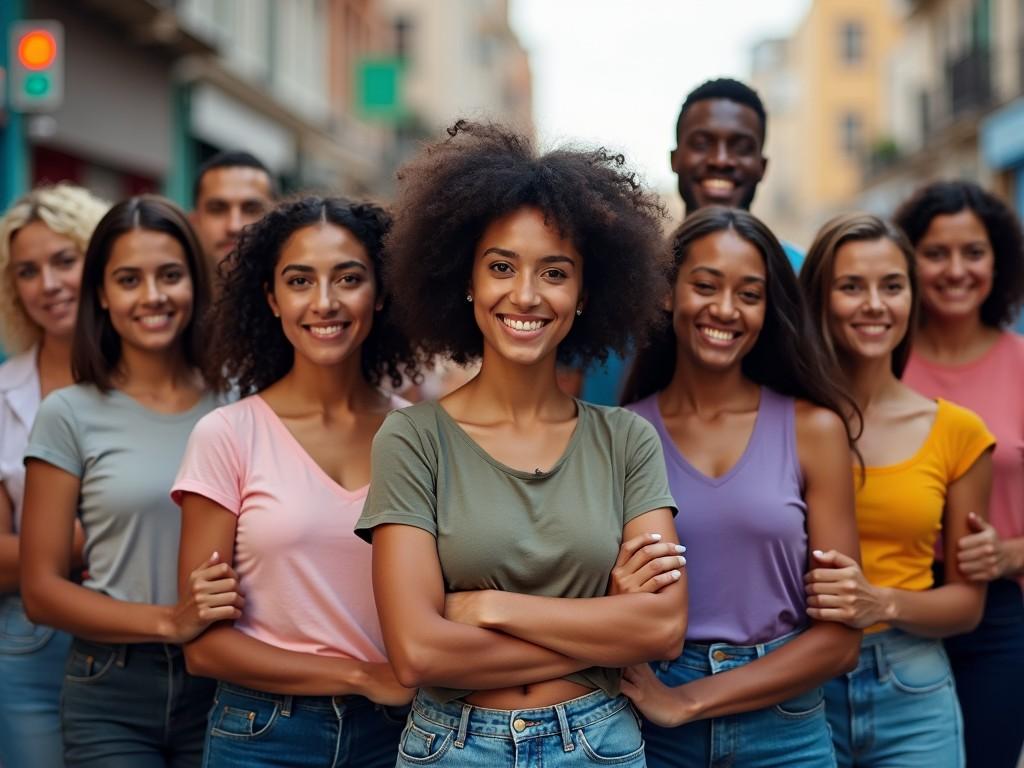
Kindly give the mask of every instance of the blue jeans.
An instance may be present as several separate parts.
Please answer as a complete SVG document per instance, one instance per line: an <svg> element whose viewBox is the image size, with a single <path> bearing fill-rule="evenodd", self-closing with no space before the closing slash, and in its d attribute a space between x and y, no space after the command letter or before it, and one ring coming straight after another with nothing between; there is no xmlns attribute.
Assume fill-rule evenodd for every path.
<svg viewBox="0 0 1024 768"><path fill-rule="evenodd" d="M826 683L827 712L834 738L839 766L899 768L964 768L964 758L962 722L949 661L940 641L918 637L895 629L864 636L858 665L853 671Z"/></svg>
<svg viewBox="0 0 1024 768"><path fill-rule="evenodd" d="M650 768L699 768L735 766L746 768L774 768L780 766L808 768L836 768L835 756L826 716L822 688L813 689L773 706L718 718L697 721L673 728L663 728L644 721L643 732L647 747L647 759ZM792 634L767 643L750 646L735 646L723 643L705 644L687 642L682 655L674 661L652 664L657 676L666 686L675 687L715 674L741 667L769 653L793 639L796 635Z"/></svg>
<svg viewBox="0 0 1024 768"><path fill-rule="evenodd" d="M600 690L554 706L519 710L503 710L475 707L458 699L442 705L421 690L417 695L401 738L396 768L427 765L443 768L570 768L578 766L618 766L622 768L645 768L644 747L637 718L628 700L621 696L610 698Z"/></svg>
<svg viewBox="0 0 1024 768"><path fill-rule="evenodd" d="M945 647L950 659L960 703L963 712L966 761L971 768L1015 768L1024 742L1024 706L1019 699L1024 687L1024 600L1017 581L997 580L989 583L984 614L980 625L971 633L946 639Z"/></svg>
<svg viewBox="0 0 1024 768"><path fill-rule="evenodd" d="M394 768L398 744L409 707L394 708L377 705L362 696L288 696L261 692L221 682L210 714L205 747L204 768L340 768L344 766L363 768Z"/></svg>
<svg viewBox="0 0 1024 768"><path fill-rule="evenodd" d="M212 702L215 685L211 680L191 676L186 671L180 646L159 644L110 645L75 638L67 662L61 701L66 768L199 768L207 717Z"/></svg>
<svg viewBox="0 0 1024 768"><path fill-rule="evenodd" d="M60 726L59 701L63 669L70 644L70 636L47 627L32 624L25 615L21 598L16 594L0 595L0 763L6 768L62 768L64 764Z"/></svg>

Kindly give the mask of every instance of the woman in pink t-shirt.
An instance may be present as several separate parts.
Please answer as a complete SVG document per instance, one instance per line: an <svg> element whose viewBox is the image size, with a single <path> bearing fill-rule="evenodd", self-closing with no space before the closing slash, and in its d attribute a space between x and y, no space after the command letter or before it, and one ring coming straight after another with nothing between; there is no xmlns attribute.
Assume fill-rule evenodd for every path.
<svg viewBox="0 0 1024 768"><path fill-rule="evenodd" d="M371 586L371 549L352 533L369 487L371 440L388 412L407 403L376 388L382 381L398 386L403 375L415 375L414 354L391 324L387 296L382 283L382 240L391 222L383 208L332 198L309 197L282 204L244 231L238 246L222 267L223 291L210 326L210 379L224 388L237 388L246 398L208 414L194 428L172 494L182 508L181 563L192 563L214 551L235 568L245 602L236 621L218 623L185 649L190 671L220 681L206 736L204 766L393 766L407 705L414 693L398 684L386 659Z"/></svg>
<svg viewBox="0 0 1024 768"><path fill-rule="evenodd" d="M1019 582L1024 581L1024 388L1024 339L1008 330L1024 298L1024 241L1019 220L1004 203L971 182L936 182L921 188L894 216L915 247L922 302L921 319L903 381L927 396L944 398L977 412L996 437L992 493L988 514L991 526L975 516L971 523L974 533L958 542L958 569L970 579L989 582L984 618L976 631L946 641L964 717L967 765L997 768L1016 766L1024 737L1024 709L1018 701L1024 687L1024 605Z"/></svg>

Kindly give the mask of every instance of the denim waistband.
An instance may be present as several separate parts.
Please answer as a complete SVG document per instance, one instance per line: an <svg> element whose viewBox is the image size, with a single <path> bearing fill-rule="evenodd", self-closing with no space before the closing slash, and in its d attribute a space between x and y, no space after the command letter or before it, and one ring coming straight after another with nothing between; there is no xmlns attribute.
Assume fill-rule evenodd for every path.
<svg viewBox="0 0 1024 768"><path fill-rule="evenodd" d="M659 665L664 672L674 664L680 664L707 673L715 673L748 663L769 653L791 641L801 634L803 630L799 630L767 642L749 645L735 645L727 643L698 643L687 641L681 656L675 660L659 662Z"/></svg>
<svg viewBox="0 0 1024 768"><path fill-rule="evenodd" d="M183 652L181 646L173 644L151 643L136 643L116 644L106 643L74 637L72 644L72 650L88 655L99 656L111 653L116 654L118 665L123 667L130 657L141 658L155 658L177 660L183 658Z"/></svg>
<svg viewBox="0 0 1024 768"><path fill-rule="evenodd" d="M566 745L573 743L571 731L591 725L613 716L630 706L629 701L622 695L612 698L600 690L552 706L512 710L494 709L474 706L457 699L443 704L433 699L421 689L414 700L412 707L414 712L425 719L457 732L455 747L462 748L468 735L496 737L522 741L539 737L560 735Z"/></svg>
<svg viewBox="0 0 1024 768"><path fill-rule="evenodd" d="M277 703L280 708L281 715L287 717L295 710L302 709L333 711L340 716L344 712L363 708L377 706L367 698L356 695L315 696L278 694L261 691L219 680L217 692L218 697L224 692L235 695Z"/></svg>
<svg viewBox="0 0 1024 768"><path fill-rule="evenodd" d="M936 652L945 656L941 640L917 636L894 628L864 635L857 667L850 674L852 675L867 669L874 670L880 679L885 677L891 664L916 654Z"/></svg>

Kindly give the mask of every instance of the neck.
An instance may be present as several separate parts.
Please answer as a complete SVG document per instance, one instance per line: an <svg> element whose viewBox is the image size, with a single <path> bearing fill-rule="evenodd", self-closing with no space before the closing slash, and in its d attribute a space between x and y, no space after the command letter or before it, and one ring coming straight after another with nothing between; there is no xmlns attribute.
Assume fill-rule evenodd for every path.
<svg viewBox="0 0 1024 768"><path fill-rule="evenodd" d="M677 348L676 365L672 380L665 392L664 401L669 410L685 408L699 414L714 413L735 408L738 401L747 399L758 390L758 386L744 376L741 365L737 364L725 370L714 371L695 365L684 350Z"/></svg>
<svg viewBox="0 0 1024 768"><path fill-rule="evenodd" d="M136 391L157 392L163 390L172 390L192 380L193 373L188 367L181 344L176 344L166 350L143 350L122 344L121 358L118 364L115 377L116 386L121 389Z"/></svg>
<svg viewBox="0 0 1024 768"><path fill-rule="evenodd" d="M339 364L331 366L318 365L299 355L295 356L293 367L279 383L280 387L300 402L319 405L325 412L339 407L356 410L369 400L377 396L377 392L364 378L361 365L361 349L356 349Z"/></svg>
<svg viewBox="0 0 1024 768"><path fill-rule="evenodd" d="M870 406L885 397L900 386L900 382L892 372L891 355L879 358L844 360L843 369L851 387L853 396L862 413L866 413Z"/></svg>
<svg viewBox="0 0 1024 768"><path fill-rule="evenodd" d="M966 317L945 317L934 315L923 316L914 342L930 357L942 360L955 361L972 355L978 344L995 330L983 324L978 312Z"/></svg>
<svg viewBox="0 0 1024 768"><path fill-rule="evenodd" d="M66 368L70 374L72 337L60 337L45 333L40 344L38 356L38 364L40 368L48 368L54 370Z"/></svg>
<svg viewBox="0 0 1024 768"><path fill-rule="evenodd" d="M513 420L522 416L535 416L563 404L567 398L557 384L557 357L555 353L533 365L523 365L505 359L485 345L480 373L471 382L473 398L488 402L490 408L499 412L502 416Z"/></svg>

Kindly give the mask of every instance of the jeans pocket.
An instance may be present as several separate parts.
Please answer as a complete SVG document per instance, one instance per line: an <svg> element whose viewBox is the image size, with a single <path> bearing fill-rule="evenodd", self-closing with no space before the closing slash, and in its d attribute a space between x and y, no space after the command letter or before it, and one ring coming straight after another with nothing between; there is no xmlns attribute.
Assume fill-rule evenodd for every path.
<svg viewBox="0 0 1024 768"><path fill-rule="evenodd" d="M419 765L428 764L438 761L448 752L454 742L455 730L426 719L413 712L409 719L401 736L398 750L400 762Z"/></svg>
<svg viewBox="0 0 1024 768"><path fill-rule="evenodd" d="M274 700L222 693L216 701L210 715L210 733L212 737L239 740L246 740L258 738L267 734L273 726L279 715L280 704Z"/></svg>
<svg viewBox="0 0 1024 768"><path fill-rule="evenodd" d="M915 694L929 693L952 683L952 672L948 659L939 642L935 642L927 645L922 645L911 652L893 659L887 659L889 667L889 677L894 687L904 693Z"/></svg>
<svg viewBox="0 0 1024 768"><path fill-rule="evenodd" d="M79 684L95 684L102 681L106 677L113 667L118 655L118 650L114 648L103 648L97 647L88 651L81 650L73 645L65 666L65 682Z"/></svg>
<svg viewBox="0 0 1024 768"><path fill-rule="evenodd" d="M592 763L600 765L628 765L632 763L643 766L644 744L640 728L628 705L612 715L595 723L583 727L576 732L579 744L583 752Z"/></svg>
<svg viewBox="0 0 1024 768"><path fill-rule="evenodd" d="M779 703L774 706L775 713L787 719L798 719L809 718L823 711L825 706L824 691L823 687L817 687Z"/></svg>
<svg viewBox="0 0 1024 768"><path fill-rule="evenodd" d="M52 628L32 623L25 614L22 601L18 595L7 595L0 598L0 654L28 654L39 650L45 646L55 632Z"/></svg>

